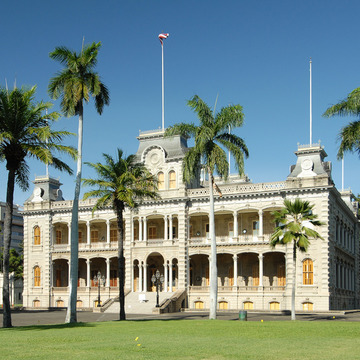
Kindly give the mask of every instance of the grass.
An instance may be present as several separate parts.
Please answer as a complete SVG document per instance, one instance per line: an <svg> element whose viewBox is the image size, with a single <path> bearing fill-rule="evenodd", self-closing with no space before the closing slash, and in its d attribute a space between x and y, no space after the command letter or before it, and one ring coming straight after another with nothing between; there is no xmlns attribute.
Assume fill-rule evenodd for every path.
<svg viewBox="0 0 360 360"><path fill-rule="evenodd" d="M173 320L165 321L155 320L150 321L103 322L99 323L82 323L71 325L55 325L20 327L8 329L0 329L1 359L97 359L204 359L208 360L219 359L360 359L360 324L355 322L312 322L298 321L256 322L193 320Z"/></svg>

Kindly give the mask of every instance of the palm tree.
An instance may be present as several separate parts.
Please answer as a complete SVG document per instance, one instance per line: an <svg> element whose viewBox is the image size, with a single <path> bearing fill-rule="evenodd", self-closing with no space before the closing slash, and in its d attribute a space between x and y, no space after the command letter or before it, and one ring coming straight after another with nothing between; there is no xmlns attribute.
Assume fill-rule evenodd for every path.
<svg viewBox="0 0 360 360"><path fill-rule="evenodd" d="M356 152L360 155L360 120L356 120L358 121L351 122L346 126L342 128L339 134L339 138L341 142L338 152L338 158L342 159L345 151ZM347 98L334 105L330 107L325 111L323 115L324 117L341 116L360 116L360 88L357 88L348 94Z"/></svg>
<svg viewBox="0 0 360 360"><path fill-rule="evenodd" d="M209 191L210 201L209 224L209 232L211 240L211 251L210 266L211 270L210 279L210 308L209 319L216 319L217 297L217 278L215 226L214 209L214 198L213 187L219 192L219 189L214 182L214 174L215 172L226 179L228 175L228 166L227 155L223 147L227 149L233 155L239 174L243 174L244 166L244 155L248 158L248 150L243 139L235 135L228 132L229 126L234 129L243 125L244 114L240 105L230 105L221 109L217 114L198 96L196 95L188 101L188 105L197 115L200 122L199 126L192 124L181 123L173 125L166 130L165 136L169 136L178 134L188 137L194 136L195 146L189 150L185 156L183 163L183 180L188 183L198 174L198 170L204 165L209 177Z"/></svg>
<svg viewBox="0 0 360 360"><path fill-rule="evenodd" d="M61 109L67 117L79 115L78 138L78 153L76 179L75 191L72 211L71 230L71 245L70 278L69 304L65 322L77 322L76 310L78 269L78 206L81 183L82 155L83 131L83 108L84 102L88 103L91 95L94 99L96 110L101 116L104 105L109 105L109 92L105 85L100 81L100 77L94 70L97 63L97 57L101 42L88 45L83 48L80 54L65 47L57 47L54 51L50 53L50 58L60 62L66 67L49 81L48 92L53 99L61 98Z"/></svg>
<svg viewBox="0 0 360 360"><path fill-rule="evenodd" d="M274 221L277 225L274 232L271 236L270 245L273 249L278 244L284 244L293 243L293 281L292 288L291 311L291 319L295 321L295 300L296 278L296 261L297 249L303 252L306 252L310 244L310 238L317 239L323 239L318 232L310 227L323 225L324 224L317 219L317 215L313 214L312 210L314 206L307 201L303 201L297 198L293 201L285 199L284 202L284 208L278 211L274 211L272 214L274 217Z"/></svg>
<svg viewBox="0 0 360 360"><path fill-rule="evenodd" d="M97 179L83 179L84 185L96 187L97 189L84 193L84 199L91 197L96 197L98 198L92 212L105 206L112 206L117 216L118 260L119 286L119 295L120 309L119 320L125 320L125 298L124 294L125 276L124 237L124 231L123 214L125 207L134 208L137 206L140 199L145 197L154 199L158 197L157 192L157 179L140 163L136 163L134 154L123 158L123 151L117 148L117 156L114 160L109 154L102 154L105 160L105 164L97 163L85 163L95 170L98 177Z"/></svg>
<svg viewBox="0 0 360 360"><path fill-rule="evenodd" d="M29 169L26 158L34 158L54 166L71 174L72 172L68 165L53 155L55 151L71 154L75 159L76 153L75 149L61 144L63 138L71 134L65 131L53 131L49 124L58 118L59 114L55 112L46 115L45 111L53 105L49 103L36 103L34 99L36 86L28 90L15 88L11 91L1 88L0 93L0 155L5 160L8 173L5 216L3 232L4 236L3 274L4 278L3 287L3 327L12 327L9 297L9 263L13 207L13 201L15 181L23 191L27 190L29 185Z"/></svg>

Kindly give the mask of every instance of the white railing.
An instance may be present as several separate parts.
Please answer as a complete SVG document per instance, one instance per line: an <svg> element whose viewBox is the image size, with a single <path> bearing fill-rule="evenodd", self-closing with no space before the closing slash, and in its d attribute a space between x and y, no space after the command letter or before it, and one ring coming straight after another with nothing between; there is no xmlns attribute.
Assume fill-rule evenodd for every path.
<svg viewBox="0 0 360 360"><path fill-rule="evenodd" d="M264 183L251 184L253 183L247 184L235 184L223 185L219 187L223 195L225 194L229 194L246 193L262 191L269 191L285 189L286 185L285 181L280 182ZM199 188L197 189L188 189L187 192L189 197L205 196L209 196L209 188Z"/></svg>

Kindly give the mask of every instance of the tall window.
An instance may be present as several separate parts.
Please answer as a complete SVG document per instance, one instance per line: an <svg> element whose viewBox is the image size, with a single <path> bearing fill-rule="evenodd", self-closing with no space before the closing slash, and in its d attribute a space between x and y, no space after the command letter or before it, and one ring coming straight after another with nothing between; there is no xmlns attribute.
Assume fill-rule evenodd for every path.
<svg viewBox="0 0 360 360"><path fill-rule="evenodd" d="M258 264L254 264L252 267L252 286L259 286L259 266Z"/></svg>
<svg viewBox="0 0 360 360"><path fill-rule="evenodd" d="M309 259L305 259L303 263L303 284L306 285L313 285L313 261Z"/></svg>
<svg viewBox="0 0 360 360"><path fill-rule="evenodd" d="M175 189L176 187L176 175L175 170L174 172L173 170L169 172L169 189Z"/></svg>
<svg viewBox="0 0 360 360"><path fill-rule="evenodd" d="M163 190L165 189L164 174L163 172L159 172L158 175L158 190Z"/></svg>
<svg viewBox="0 0 360 360"><path fill-rule="evenodd" d="M78 241L79 243L83 243L83 240L82 231L79 231L78 234Z"/></svg>
<svg viewBox="0 0 360 360"><path fill-rule="evenodd" d="M149 226L148 233L148 238L151 239L156 239L157 237L157 231L156 226Z"/></svg>
<svg viewBox="0 0 360 360"><path fill-rule="evenodd" d="M252 226L252 232L254 237L257 237L259 234L259 221L253 221Z"/></svg>
<svg viewBox="0 0 360 360"><path fill-rule="evenodd" d="M112 242L116 242L117 240L117 229L111 229L110 232L110 241Z"/></svg>
<svg viewBox="0 0 360 360"><path fill-rule="evenodd" d="M56 230L56 244L61 244L62 240L62 234L61 230Z"/></svg>
<svg viewBox="0 0 360 360"><path fill-rule="evenodd" d="M39 266L35 266L34 269L34 285L35 287L39 287L41 282L40 281L40 268Z"/></svg>
<svg viewBox="0 0 360 360"><path fill-rule="evenodd" d="M286 284L286 277L285 268L285 264L279 264L277 268L277 286L285 286Z"/></svg>
<svg viewBox="0 0 360 360"><path fill-rule="evenodd" d="M228 225L228 235L229 237L233 237L234 235L234 224L233 222L229 222Z"/></svg>
<svg viewBox="0 0 360 360"><path fill-rule="evenodd" d="M91 234L90 239L91 237L91 243L96 242L100 241L99 240L99 234L98 230L91 230Z"/></svg>
<svg viewBox="0 0 360 360"><path fill-rule="evenodd" d="M40 228L39 226L35 226L34 229L34 245L40 245L41 241L40 232Z"/></svg>

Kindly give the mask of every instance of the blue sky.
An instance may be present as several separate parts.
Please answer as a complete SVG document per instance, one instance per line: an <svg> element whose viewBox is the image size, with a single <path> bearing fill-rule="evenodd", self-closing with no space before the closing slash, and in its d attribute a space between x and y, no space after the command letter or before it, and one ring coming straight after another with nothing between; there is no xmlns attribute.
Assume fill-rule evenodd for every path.
<svg viewBox="0 0 360 360"><path fill-rule="evenodd" d="M16 81L17 85L38 85L37 99L48 101L47 87L50 78L60 69L60 65L49 58L48 54L57 46L64 45L79 52L84 37L86 43L102 41L97 70L110 91L111 103L99 117L92 102L85 107L84 136L84 161L95 162L102 160L102 153L114 154L118 146L128 154L136 153L138 145L137 136L140 130L151 130L161 127L161 47L157 35L163 31L171 34L164 44L165 58L165 126L180 122L197 121L185 102L196 93L212 107L219 94L217 108L231 104L240 104L244 107L245 125L234 132L245 139L250 155L245 164L245 171L253 182L284 181L289 173L289 167L296 162L297 144L309 144L309 58L313 60L313 142L320 140L333 164L333 178L338 188L341 188L341 162L336 160L338 131L352 118L338 118L326 119L321 116L327 107L346 97L348 93L360 85L358 27L359 1L312 0L256 1L231 0L153 1L143 0L67 1L15 1L3 0L2 5L2 22L0 68L0 85L4 86L6 78L10 87ZM349 154L345 156L345 188L351 187L354 193L360 193L359 175L360 163L357 155ZM75 178L50 170L51 176L60 178L65 199L73 199ZM77 132L77 118L61 118L56 128ZM5 200L6 178L5 165L0 164L0 200ZM32 181L36 175L45 175L45 165L30 160ZM30 196L33 186L26 194L16 188L15 203L21 204ZM93 174L84 165L82 177L89 177ZM53 109L59 110L59 101L55 101ZM77 142L75 138L68 142L76 146Z"/></svg>

